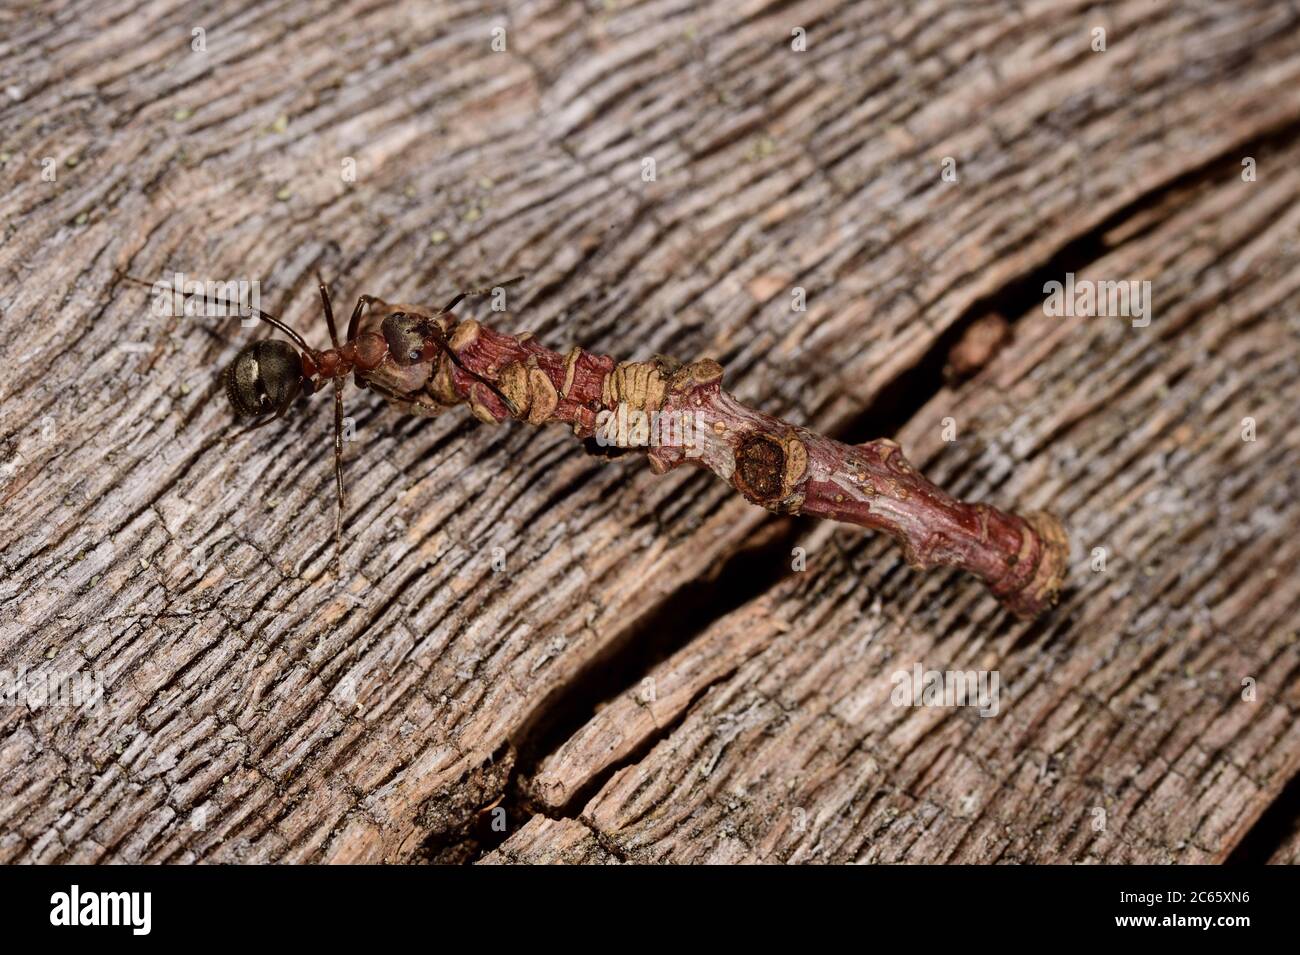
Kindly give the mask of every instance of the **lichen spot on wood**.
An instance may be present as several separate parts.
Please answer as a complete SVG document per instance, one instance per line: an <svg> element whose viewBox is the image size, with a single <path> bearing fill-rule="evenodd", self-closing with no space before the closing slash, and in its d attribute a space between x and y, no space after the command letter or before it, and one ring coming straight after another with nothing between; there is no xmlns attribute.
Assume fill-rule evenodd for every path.
<svg viewBox="0 0 1300 955"><path fill-rule="evenodd" d="M743 437L735 453L735 469L733 477L738 490L754 503L770 505L780 500L784 495L787 456L785 445L768 435L750 432Z"/></svg>

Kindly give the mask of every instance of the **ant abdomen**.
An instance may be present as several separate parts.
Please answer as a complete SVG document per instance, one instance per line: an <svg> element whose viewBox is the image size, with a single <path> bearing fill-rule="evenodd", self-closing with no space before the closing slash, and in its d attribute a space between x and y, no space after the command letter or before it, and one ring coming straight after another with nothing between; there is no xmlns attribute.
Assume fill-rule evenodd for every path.
<svg viewBox="0 0 1300 955"><path fill-rule="evenodd" d="M237 416L244 417L283 411L300 393L303 383L303 365L298 350L291 344L282 340L268 339L252 343L241 350L225 371L223 376L226 393Z"/></svg>

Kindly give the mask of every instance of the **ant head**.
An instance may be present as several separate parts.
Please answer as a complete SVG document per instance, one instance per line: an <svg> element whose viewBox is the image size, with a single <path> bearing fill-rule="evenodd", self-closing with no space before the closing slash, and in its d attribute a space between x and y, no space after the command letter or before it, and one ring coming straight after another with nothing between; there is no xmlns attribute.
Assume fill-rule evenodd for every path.
<svg viewBox="0 0 1300 955"><path fill-rule="evenodd" d="M424 360L426 329L426 322L420 317L410 313L401 311L394 311L387 315L382 322L381 331L387 343L390 355L397 365L407 365L417 363Z"/></svg>
<svg viewBox="0 0 1300 955"><path fill-rule="evenodd" d="M241 350L226 370L223 377L227 395L237 416L244 417L283 411L299 394L303 385L302 359L297 349L288 342L271 339L254 342Z"/></svg>
<svg viewBox="0 0 1300 955"><path fill-rule="evenodd" d="M381 329L394 363L400 366L432 361L440 349L439 341L445 341L450 322L407 306L395 306L383 320Z"/></svg>

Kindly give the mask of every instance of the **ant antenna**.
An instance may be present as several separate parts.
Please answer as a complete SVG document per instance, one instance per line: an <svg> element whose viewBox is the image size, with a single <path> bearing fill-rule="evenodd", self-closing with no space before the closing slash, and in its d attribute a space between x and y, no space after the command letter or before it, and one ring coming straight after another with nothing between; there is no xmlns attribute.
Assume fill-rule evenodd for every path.
<svg viewBox="0 0 1300 955"><path fill-rule="evenodd" d="M494 384L466 367L450 346L441 330L437 330L438 334L434 337L440 348L457 367L487 387L505 405L512 417L519 418L521 414L517 405ZM478 297L491 293L497 288L504 287L522 281L524 275L519 275L493 285L473 290L463 291L454 296L437 314L447 314L464 299Z"/></svg>
<svg viewBox="0 0 1300 955"><path fill-rule="evenodd" d="M230 300L213 297L193 291L183 293L183 300L187 302L192 297L198 298L206 303L223 305L237 313L245 311L250 312L286 335L305 352L311 354L315 353L302 336L277 317L266 312ZM118 270L117 275L121 278L138 285L154 290L160 285L169 288L165 283L149 282Z"/></svg>
<svg viewBox="0 0 1300 955"><path fill-rule="evenodd" d="M449 312L464 299L478 297L491 293L497 288L503 288L523 280L524 276L519 275L493 285L477 289L460 292L454 297L440 310L440 314Z"/></svg>

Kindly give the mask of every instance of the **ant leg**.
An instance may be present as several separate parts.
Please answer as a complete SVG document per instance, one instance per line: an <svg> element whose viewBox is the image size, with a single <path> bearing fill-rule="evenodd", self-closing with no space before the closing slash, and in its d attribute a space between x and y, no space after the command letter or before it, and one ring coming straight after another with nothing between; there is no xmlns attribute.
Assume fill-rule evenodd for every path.
<svg viewBox="0 0 1300 955"><path fill-rule="evenodd" d="M512 417L521 419L522 415L517 405L494 384L466 367L452 348L441 330L435 326L429 329L430 335L455 366L487 387L505 406Z"/></svg>
<svg viewBox="0 0 1300 955"><path fill-rule="evenodd" d="M364 308L374 300L373 296L363 295L359 297L347 327L347 335L346 340L350 342L354 341L357 335L360 319Z"/></svg>
<svg viewBox="0 0 1300 955"><path fill-rule="evenodd" d="M290 404L286 403L277 409L272 415L257 422L223 439L224 443L230 443L254 431L279 419L283 416L289 405Z"/></svg>
<svg viewBox="0 0 1300 955"><path fill-rule="evenodd" d="M460 292L454 297L441 309L442 314L448 312L466 298L479 296L490 293L496 288L510 285L522 280L525 276L519 275L491 286Z"/></svg>
<svg viewBox="0 0 1300 955"><path fill-rule="evenodd" d="M341 574L341 526L345 503L342 468L343 448L343 379L334 378L334 416L335 448L334 452L337 495L336 526L335 532L336 546L335 551L336 563Z"/></svg>
<svg viewBox="0 0 1300 955"><path fill-rule="evenodd" d="M439 333L434 338L442 350L456 366L486 386L505 406L512 417L521 418L519 407L495 385L466 368L452 349L443 334ZM499 287L504 287L521 281L525 276L518 275L491 286L460 292L449 301L441 310L440 314L448 313L464 299L490 293Z"/></svg>
<svg viewBox="0 0 1300 955"><path fill-rule="evenodd" d="M340 348L340 343L335 322L328 286L318 275L319 288L332 346L336 349Z"/></svg>
<svg viewBox="0 0 1300 955"><path fill-rule="evenodd" d="M388 400L401 402L410 404L413 400L413 395L419 395L418 391L402 394L376 382L361 379L361 387L366 388L373 391L380 396Z"/></svg>

